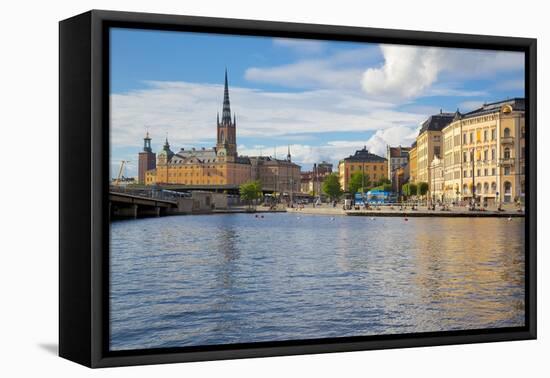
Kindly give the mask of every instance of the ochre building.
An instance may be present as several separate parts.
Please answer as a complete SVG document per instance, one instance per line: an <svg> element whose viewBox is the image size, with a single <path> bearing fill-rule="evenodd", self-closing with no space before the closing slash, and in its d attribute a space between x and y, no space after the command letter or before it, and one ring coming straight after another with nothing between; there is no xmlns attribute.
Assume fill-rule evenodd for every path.
<svg viewBox="0 0 550 378"><path fill-rule="evenodd" d="M235 114L231 115L227 74L226 71L222 114L221 121L218 113L217 122L217 141L216 146L210 149L202 148L181 149L177 152L172 151L167 139L162 149L157 155L156 168L147 171L145 175L145 184L150 185L182 185L191 188L236 188L241 184L251 180L261 180L264 191L287 191L298 192L300 184L300 166L291 162L290 149L286 160L281 160L268 157L257 157L239 156L237 150L236 130L237 123Z"/></svg>
<svg viewBox="0 0 550 378"><path fill-rule="evenodd" d="M387 159L372 153L370 153L365 147L361 150L357 150L354 155L351 155L339 162L339 175L340 183L344 191L347 191L349 187L349 182L353 173L362 172L368 176L370 182L374 182L388 178L387 174L388 170L388 164Z"/></svg>

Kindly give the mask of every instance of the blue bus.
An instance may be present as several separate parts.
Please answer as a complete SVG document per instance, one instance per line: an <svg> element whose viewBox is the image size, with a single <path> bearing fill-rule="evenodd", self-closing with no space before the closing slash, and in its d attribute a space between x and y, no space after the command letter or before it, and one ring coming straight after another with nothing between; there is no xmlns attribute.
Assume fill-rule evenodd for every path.
<svg viewBox="0 0 550 378"><path fill-rule="evenodd" d="M378 190L372 190L365 193L355 193L355 205L364 205L364 201L370 204L382 204L393 203L397 202L397 196L393 193L388 191Z"/></svg>

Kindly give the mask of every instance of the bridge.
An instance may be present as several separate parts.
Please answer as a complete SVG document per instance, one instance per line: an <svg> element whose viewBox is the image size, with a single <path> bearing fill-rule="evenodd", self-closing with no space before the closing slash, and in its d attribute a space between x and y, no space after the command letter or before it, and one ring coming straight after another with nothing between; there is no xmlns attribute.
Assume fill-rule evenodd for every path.
<svg viewBox="0 0 550 378"><path fill-rule="evenodd" d="M176 198L171 200L167 199L155 198L149 196L119 192L111 190L109 193L109 213L111 218L134 218L150 216L160 216L177 213L181 207L179 202Z"/></svg>

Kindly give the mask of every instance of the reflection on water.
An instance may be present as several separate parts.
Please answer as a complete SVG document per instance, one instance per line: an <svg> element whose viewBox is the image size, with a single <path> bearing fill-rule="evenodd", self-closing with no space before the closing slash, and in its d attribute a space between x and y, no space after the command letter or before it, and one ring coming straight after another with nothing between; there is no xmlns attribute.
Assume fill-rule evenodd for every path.
<svg viewBox="0 0 550 378"><path fill-rule="evenodd" d="M368 335L517 326L524 326L524 220L520 218L509 221L503 218L414 218L406 222L402 218L331 217L288 214L268 214L262 219L246 214L231 215L183 216L114 222L111 226L111 350L117 350Z"/></svg>

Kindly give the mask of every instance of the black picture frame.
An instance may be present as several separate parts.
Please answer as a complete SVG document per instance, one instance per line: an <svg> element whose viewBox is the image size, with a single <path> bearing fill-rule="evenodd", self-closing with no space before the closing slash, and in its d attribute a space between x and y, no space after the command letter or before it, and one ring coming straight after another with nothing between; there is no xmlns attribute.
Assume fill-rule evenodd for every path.
<svg viewBox="0 0 550 378"><path fill-rule="evenodd" d="M536 74L537 66L536 39L351 27L138 13L93 10L62 21L59 25L59 136L59 204L59 356L90 367L101 367L319 353L534 339L537 333L536 261ZM355 337L215 346L138 350L126 352L111 352L107 347L109 327L108 318L109 258L108 238L109 230L108 212L109 130L109 44L108 31L109 27L127 27L131 28L279 37L385 43L516 51L525 52L526 121L528 125L526 133L526 213L525 300L526 322L525 327L435 332L417 334Z"/></svg>

